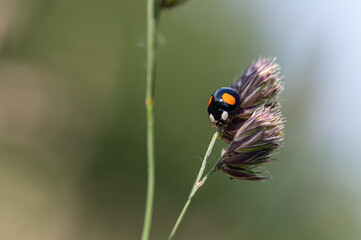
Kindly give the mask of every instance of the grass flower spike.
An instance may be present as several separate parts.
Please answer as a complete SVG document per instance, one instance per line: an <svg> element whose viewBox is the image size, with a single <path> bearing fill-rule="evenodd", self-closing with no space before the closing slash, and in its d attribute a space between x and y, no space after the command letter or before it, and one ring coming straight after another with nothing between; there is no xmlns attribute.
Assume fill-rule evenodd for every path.
<svg viewBox="0 0 361 240"><path fill-rule="evenodd" d="M235 135L227 148L223 154L223 159L217 167L230 177L245 180L264 180L268 177L264 177L261 172L253 171L254 168L264 163L272 161L271 154L273 151L279 149L284 136L283 132L284 126L281 113L279 111L272 109L272 106L266 107L263 105L257 109L250 118L241 124L238 124L232 127L238 128ZM226 129L224 134L227 134Z"/></svg>
<svg viewBox="0 0 361 240"><path fill-rule="evenodd" d="M254 61L247 69L240 79L231 85L231 88L235 89L238 93L240 97L240 106L238 113L237 112L239 118L249 118L255 110L256 108L265 103L269 103L273 101L282 90L283 88L281 81L279 64L276 63L276 58L271 59L265 58L261 58Z"/></svg>
<svg viewBox="0 0 361 240"><path fill-rule="evenodd" d="M232 84L231 87L239 96L240 100L239 106L235 112L230 118L229 123L225 126L223 126L223 132L222 139L229 143L230 143L241 125L243 125L244 121L250 118L255 111L262 105L271 107L272 108L279 108L280 106L276 99L279 94L283 89L281 81L279 65L275 62L275 58L272 59L262 58L254 61L247 69L240 79Z"/></svg>
<svg viewBox="0 0 361 240"><path fill-rule="evenodd" d="M284 135L284 123L282 115L278 109L280 106L276 99L277 96L283 89L279 75L280 66L273 59L260 58L253 62L247 69L240 79L230 86L239 95L240 101L238 108L231 117L228 124L221 127L222 131L222 139L230 144L223 154L222 159L218 166L218 170L220 170L230 177L245 180L263 180L267 179L262 172L253 170L258 166L274 160L271 156L274 150L280 149Z"/></svg>

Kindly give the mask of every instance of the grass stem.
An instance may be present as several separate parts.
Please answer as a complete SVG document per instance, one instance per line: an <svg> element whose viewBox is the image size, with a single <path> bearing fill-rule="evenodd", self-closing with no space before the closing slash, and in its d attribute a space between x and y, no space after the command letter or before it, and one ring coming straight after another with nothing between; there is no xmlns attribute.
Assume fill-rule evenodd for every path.
<svg viewBox="0 0 361 240"><path fill-rule="evenodd" d="M217 130L214 134L202 162L201 167L198 174L193 186L190 194L178 218L167 240L171 240L173 237L189 206L193 197L198 190L204 183L206 179L201 179L205 170L206 165L215 143L219 135L219 131ZM206 175L208 176L211 174L209 173Z"/></svg>
<svg viewBox="0 0 361 240"><path fill-rule="evenodd" d="M146 107L147 129L147 162L148 168L147 191L145 212L143 230L141 240L148 240L149 238L151 225L153 205L155 182L155 167L154 144L154 92L156 72L156 32L159 19L158 6L154 0L147 0L147 25L146 48L146 96L145 103Z"/></svg>

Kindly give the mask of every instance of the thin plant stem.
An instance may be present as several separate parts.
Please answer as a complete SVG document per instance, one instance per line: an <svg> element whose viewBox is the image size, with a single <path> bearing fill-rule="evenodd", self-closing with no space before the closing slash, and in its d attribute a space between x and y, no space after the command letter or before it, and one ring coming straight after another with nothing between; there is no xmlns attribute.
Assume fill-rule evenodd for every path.
<svg viewBox="0 0 361 240"><path fill-rule="evenodd" d="M224 155L222 155L216 162L214 165L209 171L202 179L203 180L200 180L199 184L201 185L205 184L204 183L208 178L211 174L218 170L218 168L220 165L220 164L224 157Z"/></svg>
<svg viewBox="0 0 361 240"><path fill-rule="evenodd" d="M198 174L191 191L189 196L177 220L168 238L168 240L172 239L176 231L186 212L190 204L193 197L200 187L204 184L205 180L201 179L205 170L206 165L213 148L216 141L219 135L219 131L217 130L214 134L202 162L201 167ZM207 175L209 174L210 176L209 172Z"/></svg>
<svg viewBox="0 0 361 240"><path fill-rule="evenodd" d="M146 48L146 96L145 103L146 107L147 125L147 162L148 168L147 191L145 212L143 230L141 240L148 240L149 238L151 225L153 205L154 193L155 182L155 178L154 133L154 91L156 72L156 32L159 19L158 6L154 0L147 0L147 25Z"/></svg>

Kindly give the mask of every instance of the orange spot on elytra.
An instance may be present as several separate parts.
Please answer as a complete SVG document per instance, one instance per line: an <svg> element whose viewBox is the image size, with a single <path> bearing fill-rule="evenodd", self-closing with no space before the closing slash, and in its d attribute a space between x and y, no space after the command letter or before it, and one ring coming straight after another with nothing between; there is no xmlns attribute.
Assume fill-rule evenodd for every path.
<svg viewBox="0 0 361 240"><path fill-rule="evenodd" d="M235 105L236 101L235 97L227 93L224 93L222 96L223 101L228 104L231 105Z"/></svg>
<svg viewBox="0 0 361 240"><path fill-rule="evenodd" d="M209 106L212 100L213 96L214 95L212 95L209 100L208 103L207 107L208 106Z"/></svg>

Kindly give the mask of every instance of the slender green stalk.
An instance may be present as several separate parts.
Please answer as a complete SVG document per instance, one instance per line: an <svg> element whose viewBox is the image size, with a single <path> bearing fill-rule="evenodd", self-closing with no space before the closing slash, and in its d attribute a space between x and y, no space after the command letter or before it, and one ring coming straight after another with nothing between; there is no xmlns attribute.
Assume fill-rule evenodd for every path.
<svg viewBox="0 0 361 240"><path fill-rule="evenodd" d="M208 178L211 174L218 170L218 167L220 163L223 159L223 154L216 162L214 165L204 177L199 182L200 185L203 185L204 183Z"/></svg>
<svg viewBox="0 0 361 240"><path fill-rule="evenodd" d="M173 237L189 206L193 197L198 190L204 183L206 179L202 180L201 179L205 170L206 165L213 148L216 141L219 135L219 131L217 130L214 134L202 162L201 167L198 174L191 191L189 196L177 220L167 240L171 240ZM216 169L216 167L211 168L214 169L213 173ZM208 176L212 173L208 173L207 176Z"/></svg>
<svg viewBox="0 0 361 240"><path fill-rule="evenodd" d="M147 191L146 204L144 222L142 236L141 240L148 240L149 238L151 225L153 204L154 194L155 176L154 149L154 91L156 71L156 60L155 56L156 52L156 31L158 19L158 6L154 0L147 0L147 38L146 49L147 53L146 78L146 98L145 102L146 106L147 124L147 160L148 168Z"/></svg>

